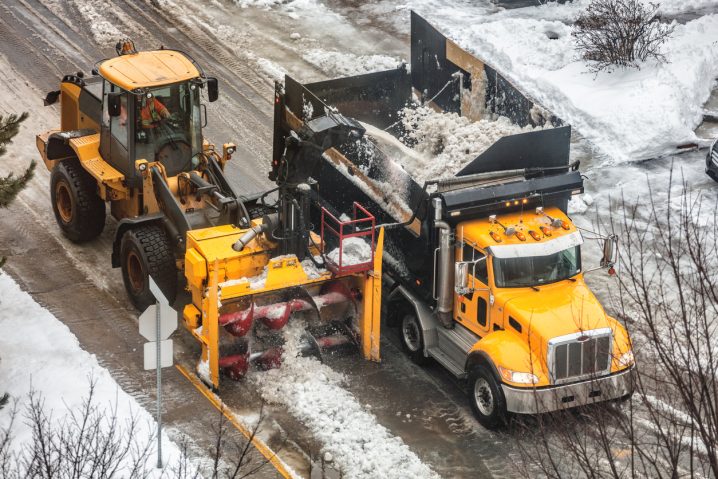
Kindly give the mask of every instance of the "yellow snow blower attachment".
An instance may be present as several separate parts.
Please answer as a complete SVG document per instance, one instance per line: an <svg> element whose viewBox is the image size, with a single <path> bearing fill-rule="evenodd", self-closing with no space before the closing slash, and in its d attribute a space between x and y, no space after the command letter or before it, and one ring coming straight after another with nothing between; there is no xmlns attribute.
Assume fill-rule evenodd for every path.
<svg viewBox="0 0 718 479"><path fill-rule="evenodd" d="M249 228L243 229L230 225L188 231L184 271L192 298L183 313L185 325L202 346L202 356L197 368L199 376L216 390L220 386L220 372L237 381L252 367L266 369L278 366L281 362L284 341L282 330L290 320L302 320L308 326L301 345L302 354L318 356L341 349L359 349L366 360L379 361L381 275L384 229L377 229L375 217L356 201L351 210L340 215L328 205L321 208L318 232L313 231L309 213L311 173L318 157L331 146L363 133L363 129L346 118L328 116L286 139L285 152L273 178L277 183L277 201L271 210L277 211L254 220Z"/></svg>

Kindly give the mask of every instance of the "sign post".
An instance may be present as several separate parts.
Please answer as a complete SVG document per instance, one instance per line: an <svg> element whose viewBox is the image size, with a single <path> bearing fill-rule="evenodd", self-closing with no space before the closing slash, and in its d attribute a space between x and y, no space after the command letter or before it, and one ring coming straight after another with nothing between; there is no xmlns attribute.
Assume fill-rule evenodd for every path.
<svg viewBox="0 0 718 479"><path fill-rule="evenodd" d="M168 301L152 278L148 275L150 290L155 297L156 301L154 305L150 305L139 317L139 333L149 341L144 344L144 370L156 369L157 393L156 419L157 423L157 451L158 455L157 468L162 468L162 451L161 447L162 429L161 413L162 405L161 371L163 367L170 367L173 363L173 340L167 339L177 328L178 323L176 311L170 306Z"/></svg>

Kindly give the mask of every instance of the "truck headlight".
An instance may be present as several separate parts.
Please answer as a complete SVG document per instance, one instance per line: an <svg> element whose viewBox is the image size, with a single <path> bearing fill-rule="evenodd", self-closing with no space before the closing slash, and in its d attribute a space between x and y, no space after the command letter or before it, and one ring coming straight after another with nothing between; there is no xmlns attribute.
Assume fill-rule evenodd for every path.
<svg viewBox="0 0 718 479"><path fill-rule="evenodd" d="M632 350L629 350L625 352L618 358L618 362L619 366L623 367L627 367L632 366L635 362L635 360L634 355Z"/></svg>
<svg viewBox="0 0 718 479"><path fill-rule="evenodd" d="M507 381L519 384L534 384L538 383L538 377L532 373L524 372L519 372L500 367L498 367L499 372L504 380Z"/></svg>

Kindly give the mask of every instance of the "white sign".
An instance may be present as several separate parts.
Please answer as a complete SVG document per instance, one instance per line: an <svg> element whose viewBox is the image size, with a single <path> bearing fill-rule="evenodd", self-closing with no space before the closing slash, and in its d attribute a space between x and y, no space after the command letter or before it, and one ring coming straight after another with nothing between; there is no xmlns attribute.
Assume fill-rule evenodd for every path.
<svg viewBox="0 0 718 479"><path fill-rule="evenodd" d="M153 341L144 343L144 370L154 370L157 366L157 343ZM160 341L161 367L163 368L173 366L173 341L170 339Z"/></svg>
<svg viewBox="0 0 718 479"><path fill-rule="evenodd" d="M165 302L159 302L159 306L156 304L151 305L139 316L139 331L142 336L149 341L157 341L157 322L156 315L158 306L160 313L160 329L159 340L165 340L178 328L178 323L177 312L173 309Z"/></svg>

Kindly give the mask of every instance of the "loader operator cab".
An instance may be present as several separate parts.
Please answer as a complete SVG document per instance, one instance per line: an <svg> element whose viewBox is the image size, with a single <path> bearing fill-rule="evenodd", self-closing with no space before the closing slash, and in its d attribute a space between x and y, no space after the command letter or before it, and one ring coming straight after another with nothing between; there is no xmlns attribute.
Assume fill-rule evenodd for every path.
<svg viewBox="0 0 718 479"><path fill-rule="evenodd" d="M134 166L136 160L158 161L164 166L168 177L196 169L203 146L202 128L203 124L202 106L200 101L201 91L206 89L209 101L215 101L218 95L216 79L204 77L191 59L181 52L170 50L149 51L137 53L132 46L125 50L118 48L119 56L102 62L98 70L103 79L103 95L100 150L102 155L131 182L138 176Z"/></svg>

